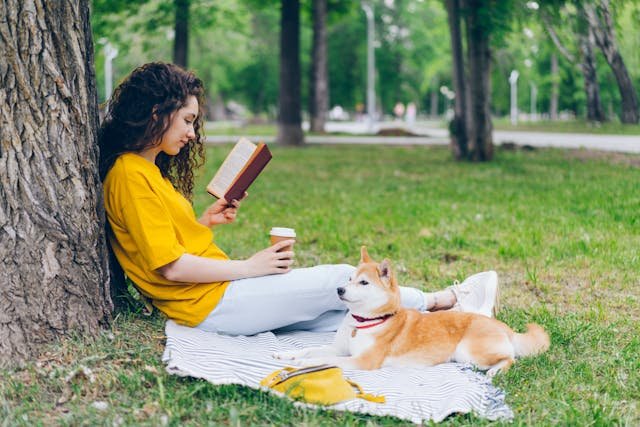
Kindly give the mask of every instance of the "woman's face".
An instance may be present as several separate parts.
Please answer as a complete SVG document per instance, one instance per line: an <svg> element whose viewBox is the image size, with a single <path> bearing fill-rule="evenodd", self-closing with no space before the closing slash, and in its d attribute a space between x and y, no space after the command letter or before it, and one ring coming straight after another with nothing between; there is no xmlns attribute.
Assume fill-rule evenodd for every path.
<svg viewBox="0 0 640 427"><path fill-rule="evenodd" d="M164 134L158 147L160 151L172 156L177 155L179 152L188 142L196 137L194 128L195 122L199 112L198 100L195 96L191 95L187 97L185 105L174 113L171 117L170 126Z"/></svg>

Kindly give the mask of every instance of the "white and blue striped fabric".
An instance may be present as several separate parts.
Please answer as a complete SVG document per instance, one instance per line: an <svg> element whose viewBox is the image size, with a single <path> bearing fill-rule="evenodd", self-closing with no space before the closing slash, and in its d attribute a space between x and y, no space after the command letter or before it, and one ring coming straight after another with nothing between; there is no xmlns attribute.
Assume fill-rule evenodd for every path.
<svg viewBox="0 0 640 427"><path fill-rule="evenodd" d="M490 379L466 365L448 363L428 368L384 368L374 371L344 370L344 375L362 386L365 392L385 396L387 402L383 404L354 399L324 408L384 416L393 416L416 423L431 421L438 422L455 413L473 413L478 416L492 420L513 418L513 413L506 403L504 392L492 385ZM273 371L284 367L285 363L270 357L274 352L325 344L332 341L333 333L294 332L283 334L264 333L253 336L225 336L179 325L169 320L166 325L167 344L163 357L168 373L204 379L214 384L238 384L260 389L259 381ZM297 405L314 406L296 402Z"/></svg>

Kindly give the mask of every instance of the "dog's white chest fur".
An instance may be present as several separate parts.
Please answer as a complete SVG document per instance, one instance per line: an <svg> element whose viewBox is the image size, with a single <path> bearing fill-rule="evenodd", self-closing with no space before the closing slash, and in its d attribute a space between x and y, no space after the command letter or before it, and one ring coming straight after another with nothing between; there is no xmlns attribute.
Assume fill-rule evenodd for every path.
<svg viewBox="0 0 640 427"><path fill-rule="evenodd" d="M358 329L351 327L348 333L348 341L349 353L353 356L358 356L368 349L375 343L375 339L371 333L368 329Z"/></svg>

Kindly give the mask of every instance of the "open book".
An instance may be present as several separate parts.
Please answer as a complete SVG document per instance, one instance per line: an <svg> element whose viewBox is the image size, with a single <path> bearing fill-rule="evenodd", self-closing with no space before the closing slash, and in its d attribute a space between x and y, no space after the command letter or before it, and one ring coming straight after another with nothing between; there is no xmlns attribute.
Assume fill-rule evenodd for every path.
<svg viewBox="0 0 640 427"><path fill-rule="evenodd" d="M228 155L206 188L209 193L219 198L223 198L229 202L235 199L239 200L243 197L244 193L257 177L273 156L265 143L255 144L245 138L241 138Z"/></svg>

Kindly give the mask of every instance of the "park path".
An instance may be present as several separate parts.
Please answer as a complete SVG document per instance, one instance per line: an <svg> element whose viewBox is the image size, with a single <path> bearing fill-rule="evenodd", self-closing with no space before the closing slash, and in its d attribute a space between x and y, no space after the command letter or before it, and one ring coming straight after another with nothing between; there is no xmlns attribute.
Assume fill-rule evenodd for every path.
<svg viewBox="0 0 640 427"><path fill-rule="evenodd" d="M522 146L582 149L627 153L640 153L640 135L622 135L559 133L519 131L507 131L495 130L493 133L495 145L510 143ZM312 144L375 144L398 145L447 145L449 141L447 129L433 127L417 124L411 129L418 136L366 136L366 124L354 122L328 122L327 127L327 132L335 132L350 133L350 135L305 135L305 142ZM239 138L235 135L211 135L206 138L206 143L227 143L234 142ZM253 136L249 138L255 141L275 142L275 135L267 136ZM393 127L393 123L389 122L378 127L383 128Z"/></svg>

